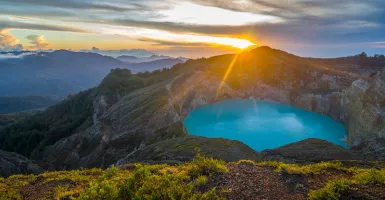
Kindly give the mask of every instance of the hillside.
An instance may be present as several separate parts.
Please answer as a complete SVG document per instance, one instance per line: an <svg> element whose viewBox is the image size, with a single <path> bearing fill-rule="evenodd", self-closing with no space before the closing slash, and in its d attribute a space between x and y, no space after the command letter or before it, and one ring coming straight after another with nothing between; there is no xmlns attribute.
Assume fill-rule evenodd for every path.
<svg viewBox="0 0 385 200"><path fill-rule="evenodd" d="M59 99L54 97L44 96L21 96L17 97L0 97L0 114L4 114L18 112L34 110L46 108L51 106L59 102Z"/></svg>
<svg viewBox="0 0 385 200"><path fill-rule="evenodd" d="M0 131L0 149L8 151L16 152L25 156L29 157L33 154L38 154L45 149L47 145L51 145L63 138L70 136L75 132L84 130L92 126L96 117L93 113L98 112L98 108L94 103L100 95L108 95L109 98L103 100L107 104L111 104L115 103L124 95L136 89L142 88L160 81L159 76L162 78L172 75L172 73L166 72L158 76L145 77L141 77L134 75L128 70L117 69L112 71L111 74L103 79L102 83L96 88L83 91L76 95L70 96L60 103L49 108L44 111L20 120Z"/></svg>
<svg viewBox="0 0 385 200"><path fill-rule="evenodd" d="M266 159L280 160L296 163L307 163L328 160L341 159L345 156L355 160L376 160L385 159L383 152L383 141L384 119L380 112L385 98L383 89L385 72L379 73L374 76L342 69L321 59L303 58L267 47L261 47L238 55L223 55L205 59L189 60L182 64L176 64L173 68L149 73L131 74L129 70L116 69L105 77L99 86L72 96L66 100L40 113L17 121L0 130L0 149L18 153L38 162L44 169L57 170L66 170L84 168L106 168L114 164L145 161L153 163L169 162L178 163L193 159L195 146L201 147L202 151L210 156L228 161L243 159L261 160ZM186 138L186 132L183 126L183 120L191 110L198 106L229 98L245 98L260 99L284 103L327 115L344 124L348 131L348 143L351 149L345 151L318 140L309 145L305 143L296 143L292 146L269 152L256 152L241 143L230 143L231 149L226 148L227 142L215 141L205 138ZM347 58L341 62L356 62L354 58ZM366 71L371 69L357 64L361 71ZM308 150L316 146L318 150ZM251 152L247 154L239 153L244 151ZM326 145L329 151L323 151ZM179 146L174 143L185 144ZM297 151L307 152L302 154Z"/></svg>
<svg viewBox="0 0 385 200"><path fill-rule="evenodd" d="M205 199L209 200L220 199L316 199L381 199L385 197L385 176L384 163L378 162L365 164L358 162L341 162L337 161L308 165L285 164L278 162L255 162L247 160L229 163L197 155L192 161L177 165L169 165L165 164L151 165L137 163L110 168L104 171L100 169L91 169L85 170L48 172L38 175L16 175L0 180L0 199L90 199L94 200L109 199Z"/></svg>

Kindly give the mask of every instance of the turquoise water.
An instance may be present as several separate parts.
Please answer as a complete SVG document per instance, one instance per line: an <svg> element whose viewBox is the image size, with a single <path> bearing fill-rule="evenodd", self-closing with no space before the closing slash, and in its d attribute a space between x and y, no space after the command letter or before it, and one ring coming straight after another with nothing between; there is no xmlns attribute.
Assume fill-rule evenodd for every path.
<svg viewBox="0 0 385 200"><path fill-rule="evenodd" d="M326 140L346 148L346 144L344 140L346 133L344 126L340 123L326 116L296 108L292 106L268 102L243 99L233 99L231 100L225 100L220 102L199 107L191 111L189 115L184 119L184 124L189 134L194 135L212 138L224 138L241 141L257 151L261 151L266 149L270 149L309 138L317 138Z"/></svg>

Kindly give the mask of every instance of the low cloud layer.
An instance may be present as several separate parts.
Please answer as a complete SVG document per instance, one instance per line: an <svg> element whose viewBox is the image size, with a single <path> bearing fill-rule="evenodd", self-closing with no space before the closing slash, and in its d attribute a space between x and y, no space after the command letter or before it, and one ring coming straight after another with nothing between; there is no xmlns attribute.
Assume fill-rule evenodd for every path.
<svg viewBox="0 0 385 200"><path fill-rule="evenodd" d="M0 50L3 51L19 51L23 49L23 47L19 42L13 35L8 32L10 30L6 29L0 29Z"/></svg>
<svg viewBox="0 0 385 200"><path fill-rule="evenodd" d="M0 54L0 62L1 60L16 59L20 59L26 56L30 55L34 55L36 53L32 52L28 52L19 54L8 53L4 54Z"/></svg>
<svg viewBox="0 0 385 200"><path fill-rule="evenodd" d="M26 37L26 39L30 40L31 47L30 45L29 47L30 49L39 50L43 50L50 49L48 48L52 45L46 41L44 37L45 36L39 35L30 35Z"/></svg>

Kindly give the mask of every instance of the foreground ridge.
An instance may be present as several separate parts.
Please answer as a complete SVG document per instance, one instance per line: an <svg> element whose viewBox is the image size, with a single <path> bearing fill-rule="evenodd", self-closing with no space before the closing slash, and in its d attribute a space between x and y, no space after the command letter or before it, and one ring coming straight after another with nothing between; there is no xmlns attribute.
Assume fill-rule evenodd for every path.
<svg viewBox="0 0 385 200"><path fill-rule="evenodd" d="M176 165L163 164L151 165L140 163L129 164L118 167L113 166L106 170L96 168L68 171L47 172L39 175L16 175L0 179L0 199L280 199L284 197L288 199L381 199L385 197L385 175L384 162L339 161L323 162L305 165L289 164L273 161L255 162L248 160L243 160L236 162L227 162L198 155L191 161Z"/></svg>

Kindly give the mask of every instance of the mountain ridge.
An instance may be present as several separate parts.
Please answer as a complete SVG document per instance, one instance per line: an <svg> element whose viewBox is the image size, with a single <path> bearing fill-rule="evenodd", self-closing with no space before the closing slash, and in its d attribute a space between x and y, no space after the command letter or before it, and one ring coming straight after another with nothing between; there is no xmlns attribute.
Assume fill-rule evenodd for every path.
<svg viewBox="0 0 385 200"><path fill-rule="evenodd" d="M377 89L383 82L381 73L372 78L364 73L348 73L342 69L334 70L334 65L329 65L309 59L294 56L285 52L267 48L263 48L236 55L231 54L193 60L189 60L182 64L176 64L173 68L163 71L145 74L131 74L128 70L120 69L113 70L104 80L100 86L82 94L88 100L86 107L80 100L78 105L70 99L63 103L62 107L84 106L88 112L78 111L86 114L76 123L71 122L69 127L61 126L63 135L52 137L50 132L45 131L45 125L40 125L36 122L37 127L42 126L41 133L37 133L38 142L26 152L18 151L12 144L10 137L24 137L22 133L31 132L31 127L26 126L25 122L31 123L31 118L23 122L19 121L8 126L0 132L2 144L1 148L10 151L14 151L48 164L50 169L76 169L82 167L106 167L139 150L145 152L147 147L151 149L150 145L173 138L179 138L187 134L183 127L183 118L193 109L198 106L219 101L226 98L251 98L286 103L308 110L328 115L349 127L350 122L357 121L352 124L361 124L359 131L349 131L348 136L349 145L356 146L365 141L375 141L377 137L369 133L382 128L381 120L379 126L375 124L382 117L368 110L367 115L362 116L351 114L359 110L367 110L359 104L366 103L374 106L383 101L385 96ZM222 78L227 71L230 63L234 65L231 73L223 83ZM362 124L367 119L359 119L364 116L370 116L369 120L374 120L373 126ZM375 95L376 99L362 101L361 95ZM353 151L364 154L370 152L362 147ZM378 148L369 150L372 155L381 150L381 144ZM53 120L47 124L51 126L57 123L67 124L59 121ZM49 111L55 108L51 108L41 114L50 117ZM63 114L72 116L62 109ZM363 83L371 86L361 87ZM67 122L73 121L70 116ZM71 98L79 98L78 94ZM374 159L384 159L382 156ZM363 70L367 67L361 66Z"/></svg>

